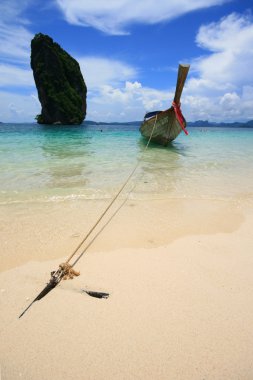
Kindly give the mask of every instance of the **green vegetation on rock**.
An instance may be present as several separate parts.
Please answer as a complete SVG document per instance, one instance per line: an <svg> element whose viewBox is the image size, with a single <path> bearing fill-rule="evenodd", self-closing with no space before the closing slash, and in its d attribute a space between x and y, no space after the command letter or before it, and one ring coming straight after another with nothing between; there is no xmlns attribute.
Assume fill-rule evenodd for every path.
<svg viewBox="0 0 253 380"><path fill-rule="evenodd" d="M36 116L37 122L41 124L80 124L84 120L86 113L86 98L87 90L78 62L73 58L48 36L40 33L35 35L31 43L31 67L33 71L34 78L42 108L41 114Z"/></svg>

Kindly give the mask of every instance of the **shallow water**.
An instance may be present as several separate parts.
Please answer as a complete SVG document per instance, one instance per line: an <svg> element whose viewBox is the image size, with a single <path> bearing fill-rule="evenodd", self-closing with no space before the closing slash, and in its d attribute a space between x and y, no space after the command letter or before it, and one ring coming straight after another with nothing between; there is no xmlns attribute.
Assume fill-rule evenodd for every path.
<svg viewBox="0 0 253 380"><path fill-rule="evenodd" d="M33 124L1 124L0 129L0 204L36 202L54 202L69 199L99 199L110 198L120 187L139 160L139 166L129 185L125 190L125 195L132 189L130 197L139 199L160 198L192 198L196 197L220 199L253 197L253 130L232 128L189 128L189 137L182 134L167 148L151 144L146 151L146 141L141 137L137 126L121 125L111 125L101 126L87 125L66 127L44 126Z"/></svg>

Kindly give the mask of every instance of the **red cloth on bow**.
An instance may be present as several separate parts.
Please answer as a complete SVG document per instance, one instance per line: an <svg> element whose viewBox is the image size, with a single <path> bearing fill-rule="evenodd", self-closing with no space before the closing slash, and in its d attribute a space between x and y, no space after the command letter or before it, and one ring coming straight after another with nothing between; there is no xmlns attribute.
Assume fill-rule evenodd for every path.
<svg viewBox="0 0 253 380"><path fill-rule="evenodd" d="M188 135L188 131L185 129L184 120L181 110L180 105L173 101L172 104L173 107L176 115L176 117L181 126L182 129L186 135Z"/></svg>

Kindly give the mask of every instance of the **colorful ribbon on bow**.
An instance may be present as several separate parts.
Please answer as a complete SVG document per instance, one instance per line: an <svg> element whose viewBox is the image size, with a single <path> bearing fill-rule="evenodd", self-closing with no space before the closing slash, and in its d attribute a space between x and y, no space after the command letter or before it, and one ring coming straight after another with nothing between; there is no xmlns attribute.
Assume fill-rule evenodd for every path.
<svg viewBox="0 0 253 380"><path fill-rule="evenodd" d="M185 129L185 125L184 118L181 111L180 104L177 104L177 103L173 101L172 104L173 107L176 115L176 117L181 126L182 129L186 135L188 135L188 131Z"/></svg>

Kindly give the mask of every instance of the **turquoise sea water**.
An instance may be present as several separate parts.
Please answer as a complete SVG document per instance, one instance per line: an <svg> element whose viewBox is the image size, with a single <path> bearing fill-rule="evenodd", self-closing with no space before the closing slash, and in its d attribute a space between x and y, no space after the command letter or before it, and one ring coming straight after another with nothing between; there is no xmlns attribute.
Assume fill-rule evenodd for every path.
<svg viewBox="0 0 253 380"><path fill-rule="evenodd" d="M109 125L97 126L91 125L56 127L31 124L1 124L0 129L0 204L27 202L55 202L71 199L101 199L110 197L119 189L139 159L140 164L127 190L136 185L131 197L139 199L154 198L218 198L253 197L253 129L217 128L189 128L189 137L182 134L167 148L152 144L145 150L146 141L141 137L137 126L121 125Z"/></svg>

